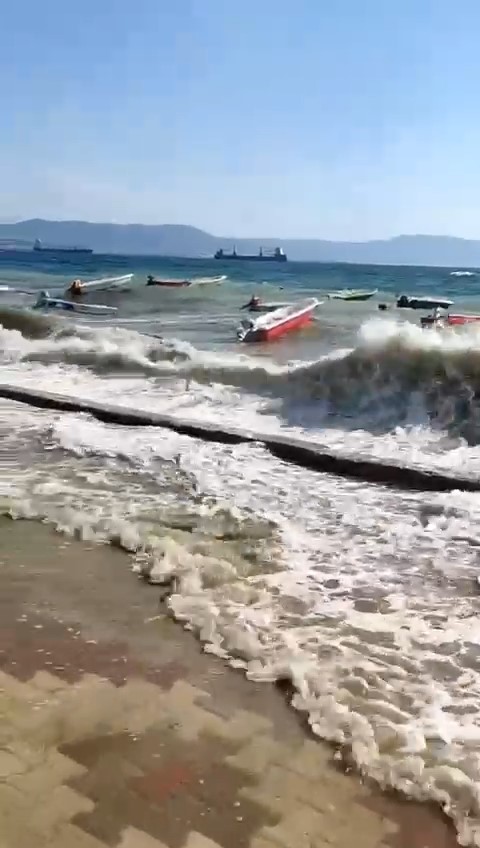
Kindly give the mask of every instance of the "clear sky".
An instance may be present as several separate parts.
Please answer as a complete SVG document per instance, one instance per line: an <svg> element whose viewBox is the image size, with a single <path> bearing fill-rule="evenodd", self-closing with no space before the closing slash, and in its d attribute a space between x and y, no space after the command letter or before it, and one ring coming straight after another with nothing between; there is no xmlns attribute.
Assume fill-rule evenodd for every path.
<svg viewBox="0 0 480 848"><path fill-rule="evenodd" d="M35 216L154 223L190 223L220 235L362 239L417 232L480 237L480 0L135 0L5 0L0 13L0 220Z"/></svg>

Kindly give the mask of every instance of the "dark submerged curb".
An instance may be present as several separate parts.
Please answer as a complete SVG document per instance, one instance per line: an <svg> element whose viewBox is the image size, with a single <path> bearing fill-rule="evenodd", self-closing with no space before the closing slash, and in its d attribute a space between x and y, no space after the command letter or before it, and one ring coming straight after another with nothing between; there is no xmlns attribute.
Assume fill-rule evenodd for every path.
<svg viewBox="0 0 480 848"><path fill-rule="evenodd" d="M429 491L450 491L455 490L480 491L480 480L458 478L433 472L358 458L350 458L333 455L313 445L279 436L268 436L182 419L147 411L137 411L122 407L77 399L33 389L4 385L0 385L0 397L40 408L71 412L86 413L103 422L126 426L140 426L161 427L202 440L226 444L260 443L274 456L286 462L315 471L356 479L406 490Z"/></svg>

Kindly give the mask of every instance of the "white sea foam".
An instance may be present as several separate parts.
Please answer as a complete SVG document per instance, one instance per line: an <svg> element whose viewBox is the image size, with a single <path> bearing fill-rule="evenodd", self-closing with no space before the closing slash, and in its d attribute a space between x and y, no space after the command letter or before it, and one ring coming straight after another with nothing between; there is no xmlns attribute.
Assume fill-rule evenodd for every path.
<svg viewBox="0 0 480 848"><path fill-rule="evenodd" d="M126 428L120 430L82 416L27 412L23 447L30 452L12 487L11 474L0 475L2 500L15 516L44 517L63 531L99 541L116 541L135 554L138 568L149 570L156 581L175 575L177 588L170 601L174 614L197 632L207 649L227 658L254 680L291 679L297 693L293 705L307 712L315 733L349 746L360 768L385 785L394 785L412 797L440 800L471 844L479 844L480 684L477 580L480 498L472 494L438 495L403 494L285 466L256 445L215 446L162 430ZM261 538L265 547L258 563L248 559L249 540ZM218 541L226 521L231 542ZM21 417L21 408L8 404L8 422L12 422L12 407Z"/></svg>

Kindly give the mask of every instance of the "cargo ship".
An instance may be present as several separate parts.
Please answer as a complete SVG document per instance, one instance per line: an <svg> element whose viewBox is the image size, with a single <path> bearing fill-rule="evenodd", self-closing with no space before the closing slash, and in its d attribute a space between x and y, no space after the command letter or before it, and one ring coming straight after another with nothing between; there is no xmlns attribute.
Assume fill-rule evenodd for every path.
<svg viewBox="0 0 480 848"><path fill-rule="evenodd" d="M33 246L33 251L51 255L64 254L85 255L89 255L93 253L93 249L82 247L64 247L46 246L42 245L40 239L36 239Z"/></svg>
<svg viewBox="0 0 480 848"><path fill-rule="evenodd" d="M258 254L238 254L235 247L234 247L231 253L226 253L223 249L219 249L214 255L215 260L230 261L254 261L263 262L268 261L273 262L287 262L287 257L282 248L276 247L273 252L264 252L261 247Z"/></svg>

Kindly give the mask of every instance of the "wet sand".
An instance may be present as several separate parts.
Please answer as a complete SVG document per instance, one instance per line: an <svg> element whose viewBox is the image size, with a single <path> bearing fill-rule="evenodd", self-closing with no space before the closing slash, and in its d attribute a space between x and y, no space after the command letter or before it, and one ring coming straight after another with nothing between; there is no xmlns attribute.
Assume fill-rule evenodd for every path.
<svg viewBox="0 0 480 848"><path fill-rule="evenodd" d="M164 845L168 848L238 848L322 848L330 845L339 848L455 848L455 831L439 809L381 792L339 766L333 749L311 736L302 716L288 707L288 693L279 687L252 683L214 657L204 654L195 638L170 618L160 588L148 585L131 572L127 555L117 549L66 539L40 523L0 519L0 670L0 834L7 848L37 848L42 845L83 848L105 845L145 848ZM55 785L61 799L49 819L43 812L40 788L35 789L35 768L46 770L46 760L29 772L26 765L40 751L69 764ZM23 819L16 809L28 811L28 828ZM28 742L29 755L20 753ZM12 758L19 760L12 772Z"/></svg>

